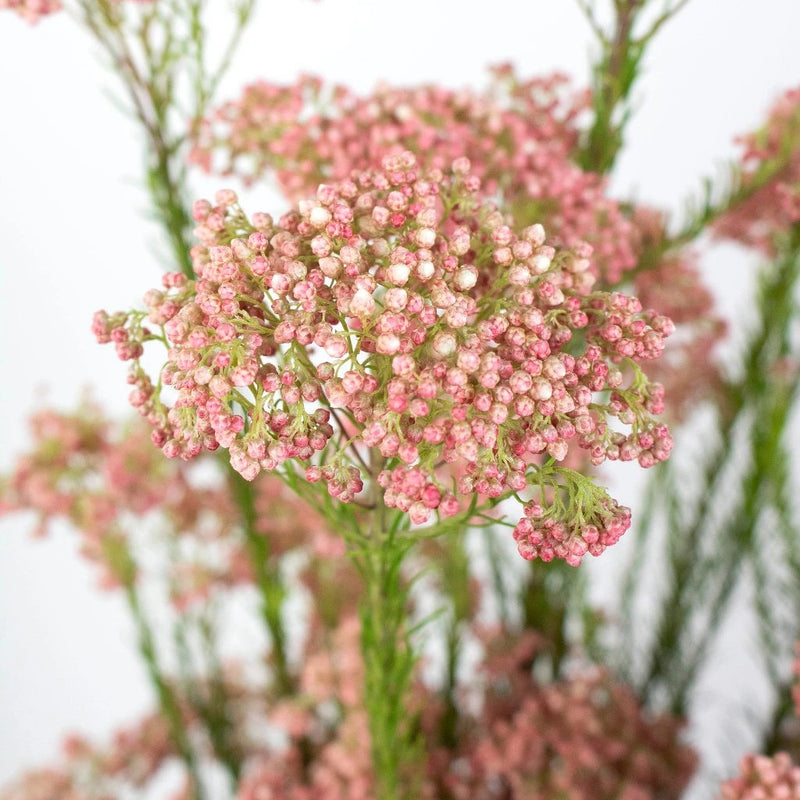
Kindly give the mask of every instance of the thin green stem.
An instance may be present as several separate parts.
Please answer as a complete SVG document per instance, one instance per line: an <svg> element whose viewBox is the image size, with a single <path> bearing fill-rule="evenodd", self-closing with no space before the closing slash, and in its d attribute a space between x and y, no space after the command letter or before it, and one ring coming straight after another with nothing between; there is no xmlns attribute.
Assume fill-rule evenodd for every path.
<svg viewBox="0 0 800 800"><path fill-rule="evenodd" d="M391 523L377 479L384 460L373 452L370 473L370 503L373 507L366 530L355 529L349 532L352 559L363 576L365 589L361 604L361 640L365 671L365 704L369 722L377 800L401 800L415 798L420 776L418 763L420 752L418 727L409 709L409 689L416 658L407 628L406 608L408 592L401 569L410 544L397 536L397 526Z"/></svg>
<svg viewBox="0 0 800 800"><path fill-rule="evenodd" d="M592 103L594 118L578 155L578 162L586 170L603 174L611 172L623 143L625 130L632 114L631 99L632 90L641 72L641 64L646 48L664 24L684 7L689 0L681 0L671 5L665 5L662 11L643 33L637 35L636 30L643 11L651 5L651 0L614 0L614 20L609 32L604 31L595 14L590 0L576 0L584 13L600 47L600 56L593 68L593 82Z"/></svg>
<svg viewBox="0 0 800 800"><path fill-rule="evenodd" d="M582 578L580 571L559 561L548 563L535 561L530 564L528 577L521 598L523 610L523 627L528 630L534 630L542 634L546 642L546 647L538 657L540 661L546 658L551 674L555 679L560 673L562 664L567 654L569 642L567 634L567 627L573 611L581 604L582 596L580 589Z"/></svg>
<svg viewBox="0 0 800 800"><path fill-rule="evenodd" d="M797 395L797 381L782 389L769 374L790 350L789 332L796 319L795 293L800 272L800 228L795 231L776 264L764 267L759 297L759 327L751 337L743 361L741 377L728 383L720 403L716 444L694 482L700 496L694 506L673 513L677 493L685 491L685 484L672 478L673 464L666 467L671 479L662 483L662 506L668 508L669 591L660 604L661 613L639 690L645 697L656 691L666 690L674 710L684 712L686 700L741 574L742 567L755 556L759 536L770 533L762 523L782 489L785 467L781 458L782 441ZM746 470L731 476L742 448L737 445L737 431L747 431ZM739 483L735 493L724 492L733 500L720 510L718 499L731 478ZM773 624L763 618L762 624Z"/></svg>
<svg viewBox="0 0 800 800"><path fill-rule="evenodd" d="M446 663L445 682L442 692L444 707L440 728L440 740L442 745L453 749L457 743L457 728L459 713L456 699L458 672L460 662L462 634L466 624L470 621L473 602L470 586L470 564L469 555L465 546L465 529L447 537L441 541L441 549L432 565L439 572L443 590L450 602L449 617L446 624Z"/></svg>
<svg viewBox="0 0 800 800"><path fill-rule="evenodd" d="M271 640L272 654L275 671L275 689L279 697L289 695L295 690L295 680L289 667L287 651L287 639L282 614L286 592L277 567L271 560L269 541L267 537L258 532L256 525L257 520L254 487L231 468L229 478L233 495L239 508L249 557L255 573L256 583L261 599L261 614Z"/></svg>
<svg viewBox="0 0 800 800"><path fill-rule="evenodd" d="M243 756L236 742L235 720L230 711L230 698L219 660L213 626L209 619L203 618L199 622L200 631L208 672L208 702L203 706L204 721L217 757L226 768L236 789L241 775Z"/></svg>
<svg viewBox="0 0 800 800"><path fill-rule="evenodd" d="M136 586L133 581L125 582L125 594L128 606L136 627L139 651L145 663L149 679L157 697L160 709L169 726L172 741L177 753L188 769L193 800L203 800L205 794L199 772L198 760L191 742L179 702L173 689L165 677L159 663L152 629L143 611Z"/></svg>
<svg viewBox="0 0 800 800"><path fill-rule="evenodd" d="M785 169L791 158L792 150L787 143L776 156L763 162L744 178L739 163L731 162L719 170L722 177L714 179L707 177L703 179L698 196L690 198L685 203L685 217L676 230L650 245L640 254L636 267L625 274L623 281L628 282L639 274L655 268L662 262L665 255L678 250L694 242L709 229L714 222L740 207L778 176Z"/></svg>
<svg viewBox="0 0 800 800"><path fill-rule="evenodd" d="M210 670L208 693L211 698L207 701L200 686L188 635L192 616L188 611L178 615L172 626L172 637L178 664L178 680L186 702L194 713L202 720L216 755L228 772L234 787L238 781L241 767L241 759L229 743L232 733L228 710L228 699L219 669L219 664L214 653L208 659ZM168 557L173 565L179 563L178 537L171 537ZM201 617L200 625L203 644L206 645L213 632L207 619Z"/></svg>
<svg viewBox="0 0 800 800"><path fill-rule="evenodd" d="M245 29L253 14L255 0L242 0L236 5L234 26L220 61L212 71L205 64L205 29L202 18L204 3L200 0L190 0L186 6L156 4L141 12L141 23L135 30L127 24L126 11L108 0L79 0L79 19L106 53L126 92L132 113L144 137L146 148L145 166L147 185L157 219L168 241L174 266L189 277L194 277L190 253L193 224L190 214L185 145L192 137L214 98L220 82L228 70ZM191 107L176 130L178 78L184 73L190 74L192 97ZM184 22L188 30L182 32Z"/></svg>

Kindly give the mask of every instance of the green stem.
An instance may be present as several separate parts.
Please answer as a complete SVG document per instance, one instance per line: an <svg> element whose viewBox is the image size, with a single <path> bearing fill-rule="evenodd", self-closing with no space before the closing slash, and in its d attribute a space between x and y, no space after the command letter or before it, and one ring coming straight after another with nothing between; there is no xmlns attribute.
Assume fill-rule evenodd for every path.
<svg viewBox="0 0 800 800"><path fill-rule="evenodd" d="M124 10L108 0L79 0L79 19L106 53L126 92L131 111L143 134L147 152L146 165L147 185L157 218L167 238L175 267L190 277L194 276L190 253L193 225L189 210L185 145L195 131L213 99L222 78L227 71L255 6L255 0L242 0L235 6L236 22L221 59L214 70L208 70L205 61L205 30L202 19L203 2L192 2L184 9L157 5L142 13L142 25L135 29L129 27ZM179 124L185 126L176 130L178 103L176 95L177 77L182 72L190 74L193 87L193 105ZM182 40L175 36L182 23L188 21L188 32ZM175 19L182 14L189 20Z"/></svg>
<svg viewBox="0 0 800 800"><path fill-rule="evenodd" d="M168 724L172 741L177 753L185 764L189 773L193 800L203 800L205 795L199 773L198 761L190 740L178 699L169 683L165 678L159 663L151 627L142 610L135 582L125 582L125 593L127 602L136 627L139 651L145 663L151 684L156 694L161 712Z"/></svg>
<svg viewBox="0 0 800 800"><path fill-rule="evenodd" d="M229 477L233 494L240 511L249 557L255 573L256 585L261 597L261 614L271 640L277 694L281 697L291 695L295 688L295 681L288 664L286 634L282 617L282 611L286 593L277 566L271 561L269 541L267 537L259 533L256 527L255 491L252 484L230 468Z"/></svg>
<svg viewBox="0 0 800 800"><path fill-rule="evenodd" d="M242 758L235 745L235 733L229 709L229 699L215 648L214 631L211 619L213 608L210 601L195 619L188 610L178 615L172 626L172 637L177 657L179 685L187 705L202 721L207 732L215 755L228 772L234 790L238 784ZM191 622L197 623L208 669L208 685L202 685L198 675L188 636ZM168 557L173 565L180 564L179 537L171 537Z"/></svg>
<svg viewBox="0 0 800 800"><path fill-rule="evenodd" d="M231 780L232 788L236 788L241 772L241 755L234 744L235 734L229 708L229 699L214 646L212 626L207 619L199 619L199 627L209 669L208 686L200 686L193 664L193 660L186 633L187 616L181 616L173 627L173 637L180 667L180 676L187 703L202 721L211 742L215 756L225 768Z"/></svg>
<svg viewBox="0 0 800 800"><path fill-rule="evenodd" d="M796 735L788 734L786 728L792 726L796 718L794 701L791 684L779 686L778 697L776 701L772 716L767 727L762 736L762 745L757 751L769 756L781 751L789 751L795 761L798 755L798 743Z"/></svg>
<svg viewBox="0 0 800 800"><path fill-rule="evenodd" d="M230 700L217 653L213 628L209 620L204 619L200 621L200 629L209 671L209 701L203 705L204 721L217 757L226 768L231 778L234 790L238 787L242 766L242 755L236 744L235 721L230 712Z"/></svg>
<svg viewBox="0 0 800 800"><path fill-rule="evenodd" d="M456 698L458 671L461 654L461 640L464 627L470 622L473 603L470 590L470 560L465 545L465 531L461 530L444 538L441 543L442 550L433 565L440 570L444 591L450 600L450 614L447 622L446 643L446 676L442 694L444 709L440 727L440 739L442 746L453 749L457 743L459 712Z"/></svg>
<svg viewBox="0 0 800 800"><path fill-rule="evenodd" d="M391 525L377 480L383 460L373 454L370 479L370 503L373 507L367 531L351 531L352 557L363 577L365 589L361 604L361 641L365 672L365 703L369 724L377 800L398 800L415 798L421 774L417 764L420 754L418 728L408 706L410 684L416 659L406 624L406 605L408 590L401 573L401 566L410 546L396 535L397 525Z"/></svg>
<svg viewBox="0 0 800 800"><path fill-rule="evenodd" d="M503 563L504 557L502 551L497 542L497 532L490 526L485 532L486 549L490 564L492 587L498 606L499 620L504 629L509 630L511 625L511 617L507 581L504 574Z"/></svg>
<svg viewBox="0 0 800 800"><path fill-rule="evenodd" d="M576 0L584 12L601 47L601 56L594 68L592 100L594 118L577 159L582 169L602 174L611 172L623 143L624 132L631 115L630 96L641 71L641 62L647 46L666 21L676 14L689 0L678 0L671 6L667 5L643 35L636 36L635 30L642 13L651 4L650 0L614 0L614 22L610 33L606 33L596 19L590 0Z"/></svg>
<svg viewBox="0 0 800 800"><path fill-rule="evenodd" d="M190 252L193 223L187 211L188 203L188 192L186 181L185 169L177 164L171 153L172 148L163 139L159 130L152 132L147 131L149 150L154 154L152 163L148 169L148 187L158 218L170 244L175 264L188 277L193 278L194 274Z"/></svg>
<svg viewBox="0 0 800 800"><path fill-rule="evenodd" d="M456 694L458 669L461 653L461 636L462 624L452 618L447 630L446 647L447 662L446 667L446 681L443 693L444 709L440 725L440 744L447 749L454 749L458 742L458 732L459 710L456 701Z"/></svg>
<svg viewBox="0 0 800 800"><path fill-rule="evenodd" d="M693 508L678 502L678 493L685 493L685 485L673 479L674 465L665 466L671 479L662 483L662 507L668 508L670 585L668 596L660 603L661 614L640 688L641 696L650 696L655 691L666 690L674 710L684 712L687 697L739 579L742 566L753 558L758 536L771 535L761 523L766 512L772 509L785 477L781 442L797 396L797 380L783 392L768 375L772 367L790 351L789 333L796 318L794 295L800 272L800 226L794 232L781 258L763 271L759 299L759 330L752 336L744 360L742 377L729 383L719 402L720 409L715 448L693 485L699 488L699 498ZM719 501L740 452L734 433L746 427L749 431L745 472L737 477L739 488L720 516Z"/></svg>
<svg viewBox="0 0 800 800"><path fill-rule="evenodd" d="M782 173L791 162L792 154L791 141L787 136L787 141L775 157L765 160L753 171L744 176L740 165L733 161L720 171L726 176L717 180L707 177L702 180L699 196L686 201L686 218L674 233L668 234L645 249L640 255L636 267L626 273L620 283L626 283L640 274L655 268L662 262L665 255L678 250L696 241L717 220L739 208Z"/></svg>
<svg viewBox="0 0 800 800"><path fill-rule="evenodd" d="M613 38L601 40L603 51L601 59L594 69L593 105L594 119L583 148L579 155L579 163L583 169L603 174L610 171L623 142L623 133L627 115L619 122L614 121L620 107L626 99L635 79L636 73L630 71L632 41L632 28L636 13L636 3L632 3L623 9L617 8Z"/></svg>
<svg viewBox="0 0 800 800"><path fill-rule="evenodd" d="M530 564L528 579L522 593L523 623L525 629L540 632L546 641L546 649L537 659L547 658L552 677L556 678L559 674L568 649L567 625L570 619L573 606L580 603L582 593L579 588L582 578L580 571L561 562L555 561L547 563L537 561Z"/></svg>

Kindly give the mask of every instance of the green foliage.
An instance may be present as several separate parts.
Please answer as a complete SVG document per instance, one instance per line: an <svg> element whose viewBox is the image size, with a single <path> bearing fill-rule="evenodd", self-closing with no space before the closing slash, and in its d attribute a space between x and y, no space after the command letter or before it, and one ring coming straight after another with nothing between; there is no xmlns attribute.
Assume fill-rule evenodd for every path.
<svg viewBox="0 0 800 800"><path fill-rule="evenodd" d="M198 757L190 738L177 694L171 684L166 678L158 657L152 627L143 610L136 585L132 582L124 586L127 603L136 627L140 654L145 664L150 682L156 693L160 709L169 726L172 741L189 774L192 800L203 800L207 796L200 775Z"/></svg>
<svg viewBox="0 0 800 800"><path fill-rule="evenodd" d="M652 0L613 0L613 22L609 31L605 30L598 20L593 0L576 0L586 17L600 47L600 55L593 67L592 103L594 115L592 125L587 129L577 161L583 169L603 174L610 172L623 145L625 129L632 115L631 93L642 71L642 62L648 46L663 25L686 5L689 0L680 0L658 4ZM657 5L662 5L654 19L643 25L644 16Z"/></svg>
<svg viewBox="0 0 800 800"><path fill-rule="evenodd" d="M166 0L131 9L130 4L104 0L78 0L81 22L102 49L125 91L127 109L139 127L146 146L144 169L147 189L153 204L153 213L169 242L174 268L192 277L190 250L192 242L191 195L188 188L187 158L188 149L200 123L211 107L220 82L227 71L246 27L253 15L255 0L236 0L233 7L233 27L221 57L211 65L206 52L208 27L205 22L206 0Z"/></svg>
<svg viewBox="0 0 800 800"><path fill-rule="evenodd" d="M765 668L775 680L800 631L796 610L800 604L800 584L797 571L798 528L788 503L788 423L798 397L798 372L782 370L791 347L790 336L798 318L796 295L800 270L800 227L780 245L777 260L762 267L756 308L757 318L744 349L737 375L726 382L716 407L715 429L703 439L703 452L698 454L693 467L674 461L660 467L649 496L648 524L667 524L667 589L659 599L653 638L640 655L639 667L621 664L646 698L665 697L674 711L686 713L688 699L735 592L751 577L755 588L754 603L764 647ZM645 582L640 555L628 566L624 604L634 606L637 592L653 591ZM626 640L635 641L636 631L628 614Z"/></svg>

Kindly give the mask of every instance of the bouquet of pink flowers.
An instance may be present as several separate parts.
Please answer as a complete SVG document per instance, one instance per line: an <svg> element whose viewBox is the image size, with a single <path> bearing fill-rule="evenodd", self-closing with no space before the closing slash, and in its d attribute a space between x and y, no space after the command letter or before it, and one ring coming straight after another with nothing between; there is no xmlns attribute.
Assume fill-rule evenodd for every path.
<svg viewBox="0 0 800 800"><path fill-rule="evenodd" d="M226 42L219 42L203 0L64 0L63 5L107 56L144 144L148 200L166 243L161 284L127 310L86 310L87 327L127 365L131 420L114 419L94 402L33 414L31 444L0 482L0 513L34 512L41 535L66 521L105 588L126 602L153 696L154 710L100 744L72 734L55 766L29 771L0 791L3 800L94 800L159 797L193 800L666 800L690 793L723 799L800 798L795 642L800 638L800 545L791 436L798 405L797 294L800 269L800 91L786 91L722 181L708 181L683 218L611 194L608 180L625 142L644 53L688 0L576 0L596 40L591 86L578 89L562 74L526 79L509 65L493 67L485 88L383 85L364 94L307 74L288 85L261 79L223 103L218 89L255 15L255 0L234 1ZM772 696L740 774L721 783L695 730L700 681L710 673L722 623L731 613L746 614L760 636L756 660ZM761 258L747 333L719 357L727 326L701 273L700 237L739 242ZM647 470L643 501L632 511L608 491L608 462L621 462L626 478ZM601 557L624 536L630 544L603 605L588 556ZM63 9L58 0L0 0L0 4L31 23ZM225 640L243 611L264 635L232 655ZM267 186L283 195L271 212L246 210L239 198ZM210 200L194 200L191 184L210 175L223 184Z"/></svg>

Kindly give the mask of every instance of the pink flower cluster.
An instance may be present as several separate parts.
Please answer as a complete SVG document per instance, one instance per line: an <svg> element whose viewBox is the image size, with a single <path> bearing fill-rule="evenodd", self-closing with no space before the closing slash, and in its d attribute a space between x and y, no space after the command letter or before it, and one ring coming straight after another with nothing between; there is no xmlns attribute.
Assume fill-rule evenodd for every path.
<svg viewBox="0 0 800 800"><path fill-rule="evenodd" d="M0 515L30 510L38 515L37 534L44 535L56 520L66 520L81 534L81 554L101 568L101 585L112 589L138 569L136 562L145 540L150 560L153 555L153 543L142 533L150 528L147 517L155 514L169 554L168 577L170 599L180 614L207 601L212 594L253 583L254 577L238 510L224 481L219 487L198 486L189 464L165 460L152 445L149 426L137 417L124 424L111 422L96 405L86 403L73 412L41 410L29 420L34 439L31 448L19 457L9 475L0 476ZM309 553L330 561L333 555L344 556L340 539L329 533L326 524L273 474L262 474L254 485L253 531L267 540L269 557L276 562L289 551ZM302 575L315 592L324 588L312 573L318 562L313 558ZM341 608L347 594L340 591L340 598L326 598L329 609ZM347 584L357 589L351 574Z"/></svg>
<svg viewBox="0 0 800 800"><path fill-rule="evenodd" d="M125 536L119 522L121 515L128 511L141 514L157 505L162 498L161 481L164 470L147 450L138 447L134 438L126 439L126 447L117 447L110 441L108 425L92 406L87 406L72 415L44 409L30 419L35 444L30 452L20 457L13 472L0 483L0 510L6 513L27 509L34 510L39 517L39 533L45 532L52 519L63 517L69 519L82 534L81 548L83 555L98 564L102 571L102 583L107 586L115 586L130 567ZM140 435L139 442L147 443Z"/></svg>
<svg viewBox="0 0 800 800"><path fill-rule="evenodd" d="M21 776L15 783L0 790L1 800L103 800L130 795L131 791L144 789L174 755L166 720L152 713L133 726L116 731L109 746L101 747L93 745L80 736L69 736L64 743L64 763L56 768L47 768L29 772Z"/></svg>
<svg viewBox="0 0 800 800"><path fill-rule="evenodd" d="M696 754L680 741L681 721L669 716L648 714L630 690L602 671L589 671L569 679L544 684L533 679L530 667L537 645L526 632L521 635L489 640L482 671L460 688L459 697L476 689L483 695L472 713L459 701L458 744L451 748L439 740L442 704L434 689L417 683L411 713L419 713L427 760L424 774L408 777L417 783L416 796L424 800L498 800L512 796L520 800L560 797L582 800L677 800L696 767ZM315 669L302 674L301 697L284 701L270 719L289 731L290 741L287 749L256 754L246 766L237 800L374 800L374 784L369 755L369 733L363 711L357 703L360 683L349 672L358 661L358 622L350 619L321 650L322 638L312 641L306 657L327 662L325 681ZM338 723L327 730L310 702L323 703L331 696L345 698Z"/></svg>
<svg viewBox="0 0 800 800"><path fill-rule="evenodd" d="M743 757L740 763L740 775L723 783L717 800L800 800L800 767L795 766L787 753L779 753L774 756L750 755Z"/></svg>
<svg viewBox="0 0 800 800"><path fill-rule="evenodd" d="M633 693L601 670L550 684L530 683L511 711L506 701L501 704L502 714L493 718L492 697L468 752L464 778L449 781L454 800L517 798L544 798L567 797L571 800L598 800L605 797L644 800L679 798L696 768L696 754L680 742L681 721L667 715L652 715L645 711Z"/></svg>
<svg viewBox="0 0 800 800"><path fill-rule="evenodd" d="M482 93L425 86L410 88L381 87L368 96L358 96L340 85L326 89L320 79L306 76L290 87L261 82L246 88L240 99L222 106L202 130L192 158L210 171L240 175L248 182L273 173L286 197L301 198L312 194L318 182L349 177L352 172L379 164L382 156L408 148L423 164L444 168L460 155L468 157L485 190L499 198L502 210L510 213L519 227L537 220L545 226L554 244L570 247L584 240L594 246L591 268L605 287L629 279L630 273L665 237L664 216L648 208L635 208L630 216L605 195L605 186L600 177L583 172L572 162L578 142L580 112L585 106L585 96L568 95L562 76L522 81L507 66L496 69L491 87ZM646 307L655 308L682 326L682 334L648 373L669 388L671 417L681 420L696 402L719 388L719 375L712 354L726 327L713 313L713 302L691 258L673 252L650 267L635 270L633 285Z"/></svg>
<svg viewBox="0 0 800 800"><path fill-rule="evenodd" d="M408 714L418 715L426 759L419 774L413 776L420 800L502 800L512 787L517 800L559 796L590 800L677 800L694 768L695 754L680 741L681 724L677 719L646 713L629 689L596 670L546 684L535 679L530 666L541 642L530 630L515 634L487 634L483 668L471 674L457 690L457 743L445 744L441 738L442 702L437 688L423 683L417 672ZM374 800L375 790L369 745L370 735L363 707L363 664L360 652L360 627L354 608L342 613L334 624L323 621L328 608L320 601L312 607L312 624L302 647L296 692L277 699L270 688L245 680L242 666L228 664L220 677L231 727L230 745L240 761L242 775L233 791L238 800ZM107 747L94 746L75 736L65 743L66 761L58 767L30 773L0 791L1 800L103 800L107 798L151 796L162 767L175 756L163 718L153 715L115 734ZM200 721L180 695L185 723L191 734L199 733ZM341 588L341 574L329 571L318 599ZM199 755L207 765L214 757L204 737L195 736ZM201 678L193 688L201 694L206 690ZM273 735L277 730L285 734L282 743Z"/></svg>
<svg viewBox="0 0 800 800"><path fill-rule="evenodd" d="M775 235L786 231L800 220L800 87L786 92L773 108L766 123L760 130L743 137L744 152L742 158L742 183L744 188L753 187L753 194L744 202L739 204L715 224L715 233L722 238L728 238L762 250L769 254L773 252Z"/></svg>
<svg viewBox="0 0 800 800"><path fill-rule="evenodd" d="M31 24L36 23L39 19L43 17L61 10L63 6L60 0L0 0L0 11L5 10L10 10L15 11L18 15Z"/></svg>
<svg viewBox="0 0 800 800"><path fill-rule="evenodd" d="M607 285L617 284L636 263L635 231L616 202L606 197L606 182L599 176L582 171L571 159L578 140L577 118L586 105L586 95L568 94L563 75L522 81L507 67L496 68L494 83L484 93L431 86L408 88L382 87L362 97L339 85L326 90L319 78L303 77L293 86L278 86L263 81L246 88L240 100L223 105L202 129L192 157L195 162L226 175L238 174L250 181L272 172L288 199L310 197L319 183L349 178L352 172L378 167L384 156L412 150L424 166L446 169L457 157L469 157L473 174L481 178L486 192L502 198L502 205L520 227L536 222L544 224L558 246L570 248L587 241L595 248L592 267Z"/></svg>
<svg viewBox="0 0 800 800"><path fill-rule="evenodd" d="M131 401L154 426L154 440L168 456L193 457L205 449L228 448L232 466L248 479L299 461L309 482L324 481L331 495L348 502L363 489L365 458L379 458L385 501L422 525L436 509L444 516L458 511L456 494L496 498L525 490L542 457L563 461L574 446L588 452L594 465L609 459L636 460L646 468L667 457L672 443L666 428L651 417L663 411L663 388L647 381L637 363L659 357L673 323L622 293L595 292L587 245L566 253L547 245L540 224L516 232L479 193L480 185L466 159L457 159L452 171L421 170L411 153L385 158L382 169L319 188L316 200L304 201L276 222L266 213L246 219L231 191L219 192L216 205L203 201L194 206L201 243L192 250L196 282L172 273L144 298L149 311L95 315L93 329L100 342L113 342L121 359L133 361ZM145 342L165 342L168 358L154 384L139 362ZM612 417L630 430L625 434L608 425ZM164 386L175 394L170 406L161 391ZM456 492L441 471L449 466Z"/></svg>
<svg viewBox="0 0 800 800"><path fill-rule="evenodd" d="M31 24L38 22L41 18L62 10L63 6L61 0L0 0L0 11L5 10L10 10L15 11L18 15ZM143 4L154 2L154 0L113 0L113 2L130 2Z"/></svg>
<svg viewBox="0 0 800 800"><path fill-rule="evenodd" d="M513 535L521 555L528 560L539 558L547 563L555 558L561 558L571 565L578 566L587 552L593 555L598 555L617 542L631 525L630 509L619 505L604 493L584 505L580 500L581 492L572 492L565 503L559 502L544 506L538 502L532 502L525 507L523 516L514 529Z"/></svg>
<svg viewBox="0 0 800 800"><path fill-rule="evenodd" d="M113 426L97 407L88 403L71 413L43 410L35 414L30 421L33 438L32 448L19 457L11 473L0 478L0 514L34 510L39 519L38 532L43 535L56 519L66 519L81 533L81 554L101 568L101 585L110 588L133 578L135 533L141 529L146 514L159 512L166 531L193 536L195 545L204 537L227 542L224 551L217 545L211 573L200 562L175 565L174 592L186 599L203 595L214 582L238 582L249 579L249 570L236 567L236 538L230 534L235 515L225 491L217 489L199 492L194 489L183 465L167 462L152 447L147 426L137 419L131 426Z"/></svg>
<svg viewBox="0 0 800 800"><path fill-rule="evenodd" d="M739 774L722 784L717 800L800 800L800 767L794 764L790 755L785 752L779 752L772 755L747 754L739 761ZM792 694L795 706L795 714L800 715L800 646L800 641L795 646L795 658L792 668L793 679Z"/></svg>
<svg viewBox="0 0 800 800"><path fill-rule="evenodd" d="M304 766L300 749L294 745L284 752L264 755L252 762L240 785L235 800L374 800L375 794L371 766L367 720L363 713L353 713L341 722L334 737L320 748L311 764ZM421 800L428 800L429 795L422 795Z"/></svg>

